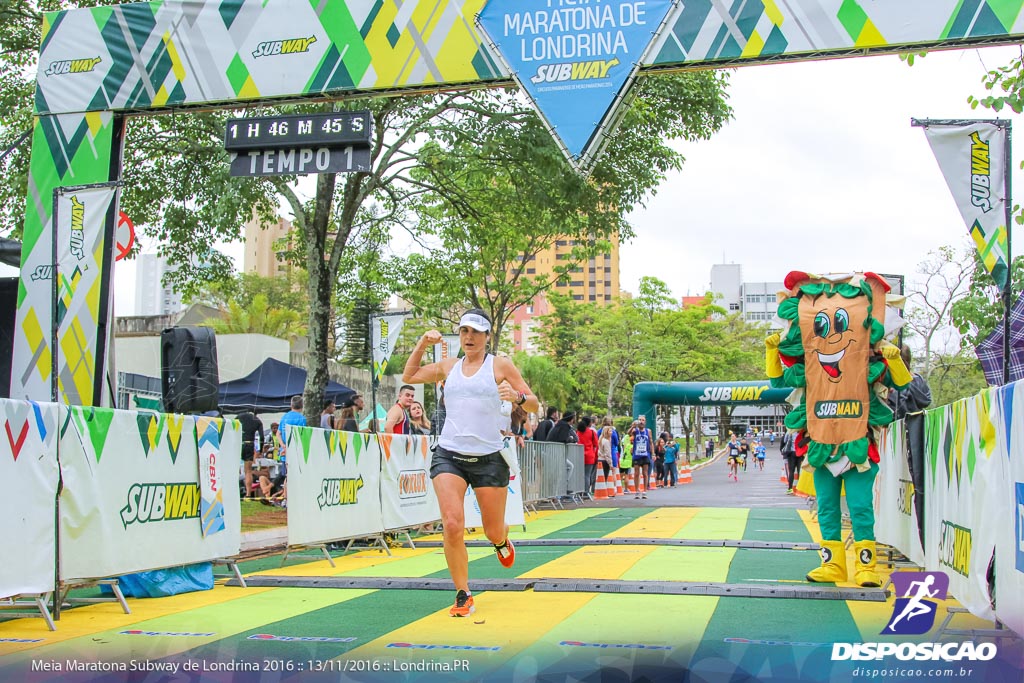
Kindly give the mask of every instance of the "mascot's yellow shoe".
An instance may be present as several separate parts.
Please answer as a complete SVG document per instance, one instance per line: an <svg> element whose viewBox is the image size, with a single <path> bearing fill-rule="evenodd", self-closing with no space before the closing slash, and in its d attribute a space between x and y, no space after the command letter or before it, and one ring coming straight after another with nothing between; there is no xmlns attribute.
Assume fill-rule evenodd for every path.
<svg viewBox="0 0 1024 683"><path fill-rule="evenodd" d="M848 572L846 563L845 544L841 541L823 541L821 546L822 565L807 574L806 579L811 582L820 583L832 582L833 583L844 582L848 580Z"/></svg>
<svg viewBox="0 0 1024 683"><path fill-rule="evenodd" d="M880 577L876 570L876 545L874 541L862 541L855 543L856 560L854 580L856 584L862 587L879 587L883 584Z"/></svg>

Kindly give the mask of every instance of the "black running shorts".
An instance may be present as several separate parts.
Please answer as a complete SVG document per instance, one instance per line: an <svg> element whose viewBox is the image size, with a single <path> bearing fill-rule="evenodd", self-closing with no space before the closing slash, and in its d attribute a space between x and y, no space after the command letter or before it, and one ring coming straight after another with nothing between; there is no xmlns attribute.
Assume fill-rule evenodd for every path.
<svg viewBox="0 0 1024 683"><path fill-rule="evenodd" d="M648 466L651 464L651 460L649 456L642 456L638 457L634 456L633 461L633 467L642 466Z"/></svg>
<svg viewBox="0 0 1024 683"><path fill-rule="evenodd" d="M485 455L465 455L449 451L437 445L431 462L430 475L432 479L442 473L450 473L463 478L472 488L491 487L508 487L510 473L508 465L498 452Z"/></svg>
<svg viewBox="0 0 1024 683"><path fill-rule="evenodd" d="M254 443L249 443L243 442L241 452L241 457L243 461L252 461L254 457Z"/></svg>

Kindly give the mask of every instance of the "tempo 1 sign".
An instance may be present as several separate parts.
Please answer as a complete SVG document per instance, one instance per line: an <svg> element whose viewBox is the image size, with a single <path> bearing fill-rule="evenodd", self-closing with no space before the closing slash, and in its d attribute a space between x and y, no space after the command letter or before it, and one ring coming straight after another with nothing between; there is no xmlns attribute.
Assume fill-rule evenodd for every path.
<svg viewBox="0 0 1024 683"><path fill-rule="evenodd" d="M327 147L272 150L253 150L243 154L232 153L230 164L230 176L241 177L319 173L337 173L367 171L371 171L371 157L369 148L355 148L350 146L340 149L332 149Z"/></svg>

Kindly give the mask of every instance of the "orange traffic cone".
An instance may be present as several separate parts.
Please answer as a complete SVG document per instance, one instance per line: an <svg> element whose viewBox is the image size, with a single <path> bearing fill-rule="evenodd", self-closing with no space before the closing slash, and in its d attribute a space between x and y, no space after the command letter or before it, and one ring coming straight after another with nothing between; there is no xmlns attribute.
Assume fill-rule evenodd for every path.
<svg viewBox="0 0 1024 683"><path fill-rule="evenodd" d="M595 499L608 499L608 494L606 486L606 481L602 471L598 470L596 477L596 481L594 495Z"/></svg>
<svg viewBox="0 0 1024 683"><path fill-rule="evenodd" d="M628 484L626 490L624 490L620 473L616 472L613 474L616 488L616 495L621 496L625 494L628 490Z"/></svg>
<svg viewBox="0 0 1024 683"><path fill-rule="evenodd" d="M605 485L608 498L614 498L617 494L615 482L611 473L605 477Z"/></svg>
<svg viewBox="0 0 1024 683"><path fill-rule="evenodd" d="M679 472L678 481L679 484L687 484L692 483L692 472L690 466L685 465L681 467Z"/></svg>
<svg viewBox="0 0 1024 683"><path fill-rule="evenodd" d="M788 475L787 464L783 463L781 472L780 481L788 486Z"/></svg>

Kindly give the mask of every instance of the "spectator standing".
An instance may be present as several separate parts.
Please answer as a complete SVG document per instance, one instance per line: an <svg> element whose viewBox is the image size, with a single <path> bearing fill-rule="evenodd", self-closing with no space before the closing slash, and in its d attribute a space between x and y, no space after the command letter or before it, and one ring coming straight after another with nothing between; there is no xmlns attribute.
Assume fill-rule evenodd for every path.
<svg viewBox="0 0 1024 683"><path fill-rule="evenodd" d="M541 420L534 432L533 440L540 441L546 441L551 431L559 418L559 412L557 408L553 407L548 407L545 419Z"/></svg>
<svg viewBox="0 0 1024 683"><path fill-rule="evenodd" d="M666 471L665 478L668 482L668 486L675 487L678 481L678 467L677 463L680 447L676 440L669 437L669 441L665 446L664 462Z"/></svg>
<svg viewBox="0 0 1024 683"><path fill-rule="evenodd" d="M430 421L427 417L423 405L417 401L414 401L409 408L410 428L410 433L420 435L429 435L431 432L431 425Z"/></svg>
<svg viewBox="0 0 1024 683"><path fill-rule="evenodd" d="M326 398L320 419L320 429L333 429L333 418L336 407L334 400Z"/></svg>
<svg viewBox="0 0 1024 683"><path fill-rule="evenodd" d="M787 495L794 495L794 486L803 458L797 455L796 446L796 442L797 432L788 428L781 440L780 447L781 453L785 459L787 468L787 482L788 486Z"/></svg>
<svg viewBox="0 0 1024 683"><path fill-rule="evenodd" d="M415 399L415 389L411 385L405 384L399 390L399 395L395 405L390 408L387 413L383 433L403 434L407 434L411 433L411 428L408 411Z"/></svg>
<svg viewBox="0 0 1024 683"><path fill-rule="evenodd" d="M620 442L620 448L621 452L619 458L619 475L621 479L623 491L628 493L629 487L628 483L633 464L632 459L632 442L630 438L623 438Z"/></svg>
<svg viewBox="0 0 1024 683"><path fill-rule="evenodd" d="M656 483L664 486L666 473L665 460L666 445L670 435L666 432L662 432L655 443L654 454L654 464Z"/></svg>
<svg viewBox="0 0 1024 683"><path fill-rule="evenodd" d="M931 403L932 399L930 387L925 379L919 373L912 373L911 382L900 391L890 390L889 402L897 419L905 419L907 458L914 490L914 503L919 529L919 536L923 547L925 542L924 533L924 497L925 493L924 470L924 411ZM911 363L911 353L908 346L902 345L899 353L908 369Z"/></svg>
<svg viewBox="0 0 1024 683"><path fill-rule="evenodd" d="M609 426L604 426L601 431L598 443L598 460L601 464L606 481L610 483L614 486L614 481L610 476L613 469L612 446L612 428Z"/></svg>
<svg viewBox="0 0 1024 683"><path fill-rule="evenodd" d="M572 410L568 410L562 416L560 420L556 423L547 436L547 441L571 444L577 443L578 439L576 431L571 423L575 419L576 413Z"/></svg>
<svg viewBox="0 0 1024 683"><path fill-rule="evenodd" d="M336 430L352 432L359 432L358 424L355 418L355 407L350 402L346 401L335 411L333 423Z"/></svg>
<svg viewBox="0 0 1024 683"><path fill-rule="evenodd" d="M262 422L252 411L246 411L236 415L241 425L242 441L241 455L243 463L245 488L245 498L254 498L253 487L254 480L253 471L253 462L256 453L262 451L265 438Z"/></svg>
<svg viewBox="0 0 1024 683"><path fill-rule="evenodd" d="M577 440L584 448L585 492L593 496L596 482L596 471L598 440L595 432L591 427L592 422L590 416L582 416L576 428Z"/></svg>
<svg viewBox="0 0 1024 683"><path fill-rule="evenodd" d="M280 426L282 449L282 455L286 454L289 435L289 428L292 426L307 426L306 419L302 411L304 406L302 395L296 395L291 398L290 403L291 410L283 415L280 422Z"/></svg>

